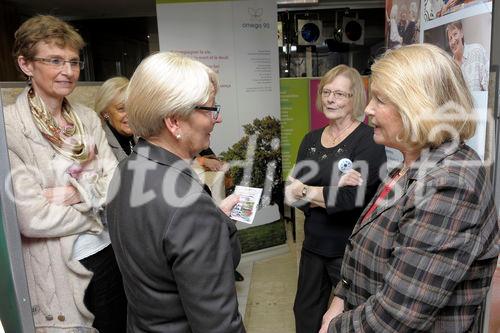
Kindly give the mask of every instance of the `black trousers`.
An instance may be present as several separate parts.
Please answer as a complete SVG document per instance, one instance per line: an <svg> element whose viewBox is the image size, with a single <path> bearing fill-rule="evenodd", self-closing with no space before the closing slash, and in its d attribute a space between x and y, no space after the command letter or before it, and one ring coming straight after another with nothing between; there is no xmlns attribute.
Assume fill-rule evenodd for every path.
<svg viewBox="0 0 500 333"><path fill-rule="evenodd" d="M126 332L127 310L127 302L123 286L122 278L111 245L95 254L80 261L86 268L94 273L94 274L85 292L84 299L84 303L89 310L95 317L93 325L100 333L119 333Z"/></svg>
<svg viewBox="0 0 500 333"><path fill-rule="evenodd" d="M325 257L309 251L303 248L301 254L297 291L294 306L295 321L297 333L317 333L321 327L322 318L328 307L328 303L332 290L340 280L340 270L343 256L335 257Z"/></svg>

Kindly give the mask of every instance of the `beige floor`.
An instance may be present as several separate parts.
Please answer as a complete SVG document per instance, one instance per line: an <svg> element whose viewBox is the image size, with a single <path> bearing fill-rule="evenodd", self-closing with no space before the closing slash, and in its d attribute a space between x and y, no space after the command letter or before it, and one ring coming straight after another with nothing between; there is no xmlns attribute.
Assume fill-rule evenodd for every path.
<svg viewBox="0 0 500 333"><path fill-rule="evenodd" d="M246 308L244 314L244 322L248 333L291 333L295 332L294 318L293 313L293 305L296 289L298 270L298 262L300 255L300 249L303 239L303 215L299 212L296 219L297 231L296 230L297 238L296 242L292 242L291 231L291 224L287 223L288 252L271 258L255 261L253 263L251 278L249 282L250 286L247 296Z"/></svg>
<svg viewBox="0 0 500 333"><path fill-rule="evenodd" d="M304 218L301 212L297 210L296 226L297 242L292 242L290 223L287 223L287 252L267 259L251 261L243 258L238 270L243 267L241 271L245 277L245 282L237 282L238 299L240 303L240 311L244 316L244 322L248 333L295 333L293 310L293 304L296 288L301 246L304 238L303 229ZM496 310L500 305L500 263L499 261L494 281L491 300L493 304L489 316L491 325L500 325ZM500 333L500 329L494 330L491 326L489 331L486 327L484 332L495 333Z"/></svg>
<svg viewBox="0 0 500 333"><path fill-rule="evenodd" d="M246 279L242 282L236 282L240 312L243 316L247 333L295 333L293 310L293 302L295 296L301 245L303 240L303 215L297 210L296 227L297 240L293 243L290 223L286 223L287 231L287 244L274 251L279 254L267 259L255 260L256 257L267 256L266 251L260 254L243 257L238 270ZM0 333L4 332L0 321Z"/></svg>

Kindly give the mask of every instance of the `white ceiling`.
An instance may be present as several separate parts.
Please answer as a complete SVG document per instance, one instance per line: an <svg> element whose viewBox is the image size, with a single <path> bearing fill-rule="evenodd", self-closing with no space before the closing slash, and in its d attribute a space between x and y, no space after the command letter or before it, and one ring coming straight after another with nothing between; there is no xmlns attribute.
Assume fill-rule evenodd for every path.
<svg viewBox="0 0 500 333"><path fill-rule="evenodd" d="M56 15L68 19L110 18L127 17L151 17L156 16L156 4L155 0L6 0L15 4L23 14L31 15L39 13ZM351 8L351 9L384 7L386 1L382 0L319 0L319 4L280 5L278 10L294 10L313 9L336 8ZM282 0L275 0L278 2Z"/></svg>

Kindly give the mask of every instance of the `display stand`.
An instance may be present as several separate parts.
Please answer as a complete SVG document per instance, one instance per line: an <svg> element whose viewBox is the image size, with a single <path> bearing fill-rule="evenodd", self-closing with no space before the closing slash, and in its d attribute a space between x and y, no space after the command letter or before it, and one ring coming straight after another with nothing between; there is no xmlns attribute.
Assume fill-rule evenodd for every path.
<svg viewBox="0 0 500 333"><path fill-rule="evenodd" d="M17 216L15 208L15 203L7 196L8 191L12 194L12 189L9 182L7 181L10 173L10 165L8 156L1 89L0 90L0 177L4 186L0 186L0 273L0 295L2 295L2 300L0 303L0 317L5 332L31 333L35 333L30 301L21 245L21 239L17 221Z"/></svg>

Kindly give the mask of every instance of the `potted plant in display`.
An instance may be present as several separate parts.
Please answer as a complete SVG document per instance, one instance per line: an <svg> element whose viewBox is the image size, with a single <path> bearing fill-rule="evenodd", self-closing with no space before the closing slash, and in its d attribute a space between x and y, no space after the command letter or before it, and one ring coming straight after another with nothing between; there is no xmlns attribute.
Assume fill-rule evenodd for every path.
<svg viewBox="0 0 500 333"><path fill-rule="evenodd" d="M223 160L229 162L231 167L228 172L233 184L261 188L263 192L257 213L251 226L243 223L238 223L239 235L242 247L242 252L249 252L286 243L285 225L282 218L284 191L283 186L280 141L280 121L270 116L255 120L251 123L243 126L245 135L236 143L220 155ZM233 188L229 188L227 192L231 193Z"/></svg>

